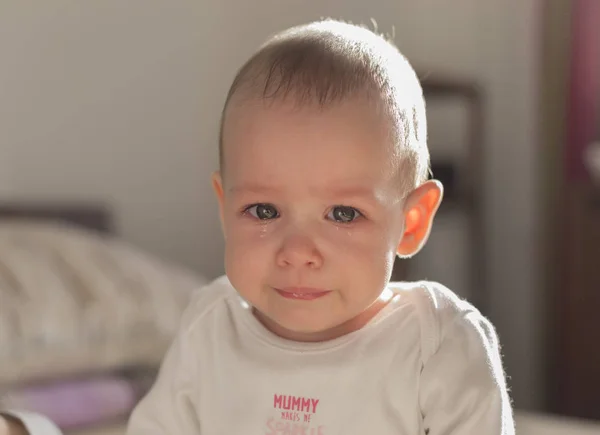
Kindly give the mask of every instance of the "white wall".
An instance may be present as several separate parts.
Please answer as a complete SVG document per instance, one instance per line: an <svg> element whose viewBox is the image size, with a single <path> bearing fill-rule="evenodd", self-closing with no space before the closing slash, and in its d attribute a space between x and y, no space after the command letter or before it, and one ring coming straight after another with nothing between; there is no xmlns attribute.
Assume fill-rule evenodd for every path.
<svg viewBox="0 0 600 435"><path fill-rule="evenodd" d="M221 273L222 244L215 205L207 180L216 163L217 124L223 98L235 69L267 35L288 26L327 15L366 23L373 16L385 32L394 26L398 45L420 69L464 74L479 80L487 88L487 165L491 274L490 285L494 303L492 315L502 339L517 406L535 406L543 396L540 386L538 331L534 241L536 202L534 186L536 27L534 17L536 1L506 0L502 2L422 0L416 1L366 0L326 0L318 2L269 0L245 2L230 0L160 0L44 1L21 0L0 2L0 144L1 194L8 199L96 199L112 203L123 235L138 245L202 270L211 277Z"/></svg>

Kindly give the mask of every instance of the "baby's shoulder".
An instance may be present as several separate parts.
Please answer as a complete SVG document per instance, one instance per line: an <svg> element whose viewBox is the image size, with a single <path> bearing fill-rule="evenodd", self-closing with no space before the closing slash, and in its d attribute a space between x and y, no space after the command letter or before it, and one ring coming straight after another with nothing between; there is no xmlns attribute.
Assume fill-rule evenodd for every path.
<svg viewBox="0 0 600 435"><path fill-rule="evenodd" d="M192 293L189 303L183 315L181 325L183 333L190 333L217 312L227 305L227 301L237 296L226 276L222 276L199 288Z"/></svg>
<svg viewBox="0 0 600 435"><path fill-rule="evenodd" d="M459 316L478 311L470 302L460 296L444 285L433 281L417 281L415 282L395 282L390 284L390 288L396 293L408 300L408 302L415 305L422 315L432 316L436 318L440 321L451 320Z"/></svg>
<svg viewBox="0 0 600 435"><path fill-rule="evenodd" d="M425 359L437 350L443 341L449 338L469 340L473 337L479 336L482 329L489 332L490 337L495 337L495 331L489 320L485 318L475 306L445 286L437 282L429 281L419 281L408 283L392 283L391 288L400 295L405 302L413 305L418 316L421 333L423 355Z"/></svg>

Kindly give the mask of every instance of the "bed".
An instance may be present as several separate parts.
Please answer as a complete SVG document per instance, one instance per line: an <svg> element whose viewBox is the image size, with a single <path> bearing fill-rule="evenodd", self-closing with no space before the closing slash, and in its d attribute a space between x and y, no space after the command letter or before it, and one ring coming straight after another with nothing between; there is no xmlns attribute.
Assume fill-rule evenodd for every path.
<svg viewBox="0 0 600 435"><path fill-rule="evenodd" d="M111 211L106 205L93 203L13 202L0 205L0 347L0 407L24 409L43 413L59 423L67 435L119 435L124 432L125 422L131 409L151 384L164 354L175 333L191 292L207 282L204 277L127 243L118 236Z"/></svg>

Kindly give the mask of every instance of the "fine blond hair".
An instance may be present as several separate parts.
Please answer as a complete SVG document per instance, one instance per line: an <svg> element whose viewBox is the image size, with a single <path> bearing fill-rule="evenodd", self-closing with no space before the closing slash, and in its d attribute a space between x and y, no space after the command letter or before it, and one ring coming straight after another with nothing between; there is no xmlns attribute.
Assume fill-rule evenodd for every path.
<svg viewBox="0 0 600 435"><path fill-rule="evenodd" d="M223 111L219 144L220 163L223 168L223 149L222 138L227 109L234 97L242 94L249 98L260 98L266 101L282 100L291 98L299 105L317 104L321 109L351 97L367 97L382 109L390 121L394 155L403 189L408 192L427 180L429 173L429 154L427 146L427 132L424 96L418 77L409 62L387 38L365 27L331 19L327 19L308 24L297 26L272 36L259 49L238 71L229 90Z"/></svg>

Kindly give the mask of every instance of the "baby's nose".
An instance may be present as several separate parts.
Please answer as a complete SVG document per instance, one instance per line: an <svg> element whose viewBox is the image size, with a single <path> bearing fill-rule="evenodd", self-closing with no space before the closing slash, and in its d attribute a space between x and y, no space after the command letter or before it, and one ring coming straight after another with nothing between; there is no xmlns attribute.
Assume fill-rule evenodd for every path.
<svg viewBox="0 0 600 435"><path fill-rule="evenodd" d="M319 268L323 265L323 260L322 256L313 240L305 234L295 234L288 237L283 241L282 245L277 254L277 264L281 267L300 267Z"/></svg>

